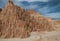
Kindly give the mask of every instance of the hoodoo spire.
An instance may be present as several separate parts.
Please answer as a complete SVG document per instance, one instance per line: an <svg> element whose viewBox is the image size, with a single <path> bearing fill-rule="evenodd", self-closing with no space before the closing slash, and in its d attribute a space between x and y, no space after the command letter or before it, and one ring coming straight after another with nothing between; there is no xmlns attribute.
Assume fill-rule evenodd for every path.
<svg viewBox="0 0 60 41"><path fill-rule="evenodd" d="M5 11L6 10L10 9L8 8L13 9L14 7L14 3L10 0L8 0L8 1L5 7Z"/></svg>
<svg viewBox="0 0 60 41"><path fill-rule="evenodd" d="M14 3L10 0L7 1L12 4Z"/></svg>

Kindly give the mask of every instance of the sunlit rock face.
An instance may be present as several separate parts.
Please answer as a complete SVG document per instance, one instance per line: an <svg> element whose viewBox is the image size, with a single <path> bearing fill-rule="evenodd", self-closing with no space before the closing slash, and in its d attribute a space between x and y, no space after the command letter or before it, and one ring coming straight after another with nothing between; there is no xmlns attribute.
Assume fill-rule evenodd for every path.
<svg viewBox="0 0 60 41"><path fill-rule="evenodd" d="M26 31L26 29L24 29L25 24L24 22L23 19L22 19L23 17L19 15L22 15L25 11L21 8L16 6L14 6L13 2L9 1L5 7L5 9L1 13L3 14L1 14L1 18L0 19L2 21L2 25L1 25L1 33L2 35L0 37L2 37L2 38L13 38L13 37L21 37L22 38L22 37L27 37L27 35L26 35L27 33L25 32ZM20 16L20 17L19 16Z"/></svg>
<svg viewBox="0 0 60 41"><path fill-rule="evenodd" d="M53 20L53 22L55 25L59 25L60 24L60 20Z"/></svg>
<svg viewBox="0 0 60 41"><path fill-rule="evenodd" d="M30 36L29 33L35 31L52 31L54 27L54 25L52 23L50 18L46 18L42 16L38 13L33 11L34 10L28 10L28 11L23 9L23 8L13 5L15 4L11 1L9 1L5 7L1 12L0 17L0 38L25 38ZM31 15L31 13L32 13L32 14ZM32 15L33 15L33 16L32 17Z"/></svg>
<svg viewBox="0 0 60 41"><path fill-rule="evenodd" d="M60 31L60 20L54 20L52 21L55 26L55 30L56 30Z"/></svg>
<svg viewBox="0 0 60 41"><path fill-rule="evenodd" d="M31 14L35 14L35 12L34 11L30 9L31 10L27 10L28 13Z"/></svg>

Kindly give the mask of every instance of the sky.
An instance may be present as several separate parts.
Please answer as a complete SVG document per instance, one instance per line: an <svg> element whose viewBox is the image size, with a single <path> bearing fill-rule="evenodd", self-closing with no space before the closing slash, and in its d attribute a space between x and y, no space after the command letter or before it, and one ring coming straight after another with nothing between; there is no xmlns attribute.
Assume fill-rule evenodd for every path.
<svg viewBox="0 0 60 41"><path fill-rule="evenodd" d="M13 1L15 5L22 7L25 9L31 9L35 11L42 13L40 14L46 17L51 17L53 19L59 19L60 21L60 0L11 0ZM4 8L4 7L7 2L7 0L0 0L0 8Z"/></svg>
<svg viewBox="0 0 60 41"><path fill-rule="evenodd" d="M48 0L18 0L18 1L28 1L28 2L40 1L40 2L47 2ZM17 0L16 0L17 1Z"/></svg>

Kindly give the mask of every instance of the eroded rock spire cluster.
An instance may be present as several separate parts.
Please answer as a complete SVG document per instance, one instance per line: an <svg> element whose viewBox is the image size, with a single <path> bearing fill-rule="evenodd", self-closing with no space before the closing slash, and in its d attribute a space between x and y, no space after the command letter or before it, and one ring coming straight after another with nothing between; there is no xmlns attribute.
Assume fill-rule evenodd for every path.
<svg viewBox="0 0 60 41"><path fill-rule="evenodd" d="M0 38L24 38L28 37L30 32L37 31L52 31L54 26L53 23L52 23L50 18L46 18L42 16L38 13L33 11L34 10L27 10L29 11L22 9L24 8L19 7L14 5L12 1L9 1L3 10L1 11L0 16Z"/></svg>

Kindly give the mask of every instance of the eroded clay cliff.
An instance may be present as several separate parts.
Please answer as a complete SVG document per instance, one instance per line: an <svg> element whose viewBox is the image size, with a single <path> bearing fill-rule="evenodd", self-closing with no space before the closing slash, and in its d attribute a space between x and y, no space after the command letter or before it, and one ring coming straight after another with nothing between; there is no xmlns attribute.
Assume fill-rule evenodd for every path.
<svg viewBox="0 0 60 41"><path fill-rule="evenodd" d="M1 12L0 17L0 38L24 38L29 37L29 33L35 31L52 31L54 26L52 23L50 18L47 18L43 17L38 13L31 10L27 10L29 11L23 9L23 8L13 5L15 4L11 1L9 1L5 7Z"/></svg>

